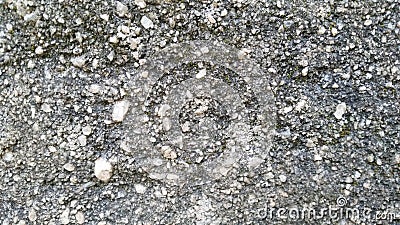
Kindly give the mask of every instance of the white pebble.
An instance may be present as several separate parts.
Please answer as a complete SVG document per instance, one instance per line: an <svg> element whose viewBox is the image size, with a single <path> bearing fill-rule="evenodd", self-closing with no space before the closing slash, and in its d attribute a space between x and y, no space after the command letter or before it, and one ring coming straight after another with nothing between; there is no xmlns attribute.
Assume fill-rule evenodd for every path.
<svg viewBox="0 0 400 225"><path fill-rule="evenodd" d="M223 9L220 14L221 17L223 17L227 15L228 13L229 12L225 9Z"/></svg>
<svg viewBox="0 0 400 225"><path fill-rule="evenodd" d="M311 139L307 139L306 146L306 147L311 148L316 146L313 140Z"/></svg>
<svg viewBox="0 0 400 225"><path fill-rule="evenodd" d="M77 224L84 224L85 220L84 213L80 211L78 211L75 216L75 217Z"/></svg>
<svg viewBox="0 0 400 225"><path fill-rule="evenodd" d="M71 58L71 64L72 62L73 66L77 67L81 67L79 68L83 67L86 62L86 60L84 56L81 56L77 57Z"/></svg>
<svg viewBox="0 0 400 225"><path fill-rule="evenodd" d="M142 25L145 29L153 28L154 24L153 23L148 17L144 16L140 19L142 20L140 21Z"/></svg>
<svg viewBox="0 0 400 225"><path fill-rule="evenodd" d="M69 219L69 215L70 211L68 207L67 209L64 210L60 216L60 223L63 224L69 224L70 220Z"/></svg>
<svg viewBox="0 0 400 225"><path fill-rule="evenodd" d="M92 130L90 126L89 125L82 128L82 133L87 136L91 134Z"/></svg>
<svg viewBox="0 0 400 225"><path fill-rule="evenodd" d="M168 159L176 159L177 157L177 155L175 151L173 151L173 149L171 147L167 146L162 146L161 149L163 153L163 156Z"/></svg>
<svg viewBox="0 0 400 225"><path fill-rule="evenodd" d="M134 186L137 193L142 194L144 194L146 191L147 187L141 184L135 184Z"/></svg>
<svg viewBox="0 0 400 225"><path fill-rule="evenodd" d="M112 116L113 121L119 122L123 121L124 118L129 108L130 104L128 101L124 100L123 100L116 103L115 104L113 109Z"/></svg>
<svg viewBox="0 0 400 225"><path fill-rule="evenodd" d="M75 166L74 165L70 163L66 163L63 167L64 169L70 172L74 171L75 170Z"/></svg>
<svg viewBox="0 0 400 225"><path fill-rule="evenodd" d="M208 14L207 17L208 21L213 24L217 22L216 21L212 15L210 14Z"/></svg>
<svg viewBox="0 0 400 225"><path fill-rule="evenodd" d="M342 73L342 78L345 79L349 79L350 78L350 74L348 73L344 73L343 75Z"/></svg>
<svg viewBox="0 0 400 225"><path fill-rule="evenodd" d="M113 169L111 163L107 161L107 160L103 158L100 158L95 161L95 165L94 172L95 176L100 180L104 182L108 182L112 175Z"/></svg>
<svg viewBox="0 0 400 225"><path fill-rule="evenodd" d="M35 54L40 55L42 55L44 52L43 48L40 46L38 46L35 50Z"/></svg>
<svg viewBox="0 0 400 225"><path fill-rule="evenodd" d="M281 182L286 182L287 181L287 177L284 175L280 175L279 178Z"/></svg>
<svg viewBox="0 0 400 225"><path fill-rule="evenodd" d="M51 112L52 110L50 106L46 103L44 103L43 105L42 103L41 110L47 113Z"/></svg>
<svg viewBox="0 0 400 225"><path fill-rule="evenodd" d="M301 72L303 76L307 76L309 69L310 68L306 67L304 68L303 68Z"/></svg>
<svg viewBox="0 0 400 225"><path fill-rule="evenodd" d="M342 119L343 115L346 111L346 105L345 103L341 103L336 106L336 111L335 111L334 115L336 118L337 119Z"/></svg>
<svg viewBox="0 0 400 225"><path fill-rule="evenodd" d="M28 219L32 222L36 221L37 217L37 216L36 212L33 208L29 210L28 215Z"/></svg>
<svg viewBox="0 0 400 225"><path fill-rule="evenodd" d="M140 8L145 8L146 6L146 2L143 0L135 0L135 4Z"/></svg>
<svg viewBox="0 0 400 225"><path fill-rule="evenodd" d="M204 69L200 70L196 75L197 80L198 79L203 78L206 74L206 69Z"/></svg>
<svg viewBox="0 0 400 225"><path fill-rule="evenodd" d="M370 26L372 24L372 20L369 19L365 21L364 24L366 26Z"/></svg>
<svg viewBox="0 0 400 225"><path fill-rule="evenodd" d="M315 154L314 157L314 161L321 161L323 159L321 155L317 154Z"/></svg>
<svg viewBox="0 0 400 225"><path fill-rule="evenodd" d="M332 35L335 36L338 34L338 30L337 29L333 27L331 30Z"/></svg>
<svg viewBox="0 0 400 225"><path fill-rule="evenodd" d="M122 3L118 1L116 3L116 9L118 16L122 17L128 14L128 7Z"/></svg>
<svg viewBox="0 0 400 225"><path fill-rule="evenodd" d="M11 161L15 158L14 157L12 152L6 152L3 156L3 160L7 162Z"/></svg>
<svg viewBox="0 0 400 225"><path fill-rule="evenodd" d="M109 20L109 15L107 14L102 14L101 13L100 18L108 22Z"/></svg>
<svg viewBox="0 0 400 225"><path fill-rule="evenodd" d="M326 32L326 28L323 26L321 26L318 31L318 34L322 35L323 34Z"/></svg>
<svg viewBox="0 0 400 225"><path fill-rule="evenodd" d="M88 91L94 94L95 94L99 93L101 88L100 85L96 84L93 84L89 86Z"/></svg>
<svg viewBox="0 0 400 225"><path fill-rule="evenodd" d="M167 111L171 108L168 104L163 104L163 106L162 104L160 108L159 108L157 113L159 117L163 117L166 116Z"/></svg>
<svg viewBox="0 0 400 225"><path fill-rule="evenodd" d="M111 36L109 39L109 42L113 44L114 44L118 43L118 39L117 36L113 35L115 36Z"/></svg>
<svg viewBox="0 0 400 225"><path fill-rule="evenodd" d="M81 134L78 138L78 143L79 141L80 146L86 146L87 142L87 140L86 136L82 135Z"/></svg>

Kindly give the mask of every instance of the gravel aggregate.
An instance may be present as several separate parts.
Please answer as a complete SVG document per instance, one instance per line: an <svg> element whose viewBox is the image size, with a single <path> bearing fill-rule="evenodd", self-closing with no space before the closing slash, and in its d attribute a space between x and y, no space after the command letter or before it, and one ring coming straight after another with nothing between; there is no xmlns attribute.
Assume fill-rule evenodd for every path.
<svg viewBox="0 0 400 225"><path fill-rule="evenodd" d="M400 2L396 0L291 0L204 0L198 1L176 0L90 0L70 1L0 0L0 224L95 224L324 224L400 224ZM317 218L290 218L290 208L323 210L329 207L357 210L361 214L356 217L324 215ZM278 217L276 209L285 209L285 217Z"/></svg>

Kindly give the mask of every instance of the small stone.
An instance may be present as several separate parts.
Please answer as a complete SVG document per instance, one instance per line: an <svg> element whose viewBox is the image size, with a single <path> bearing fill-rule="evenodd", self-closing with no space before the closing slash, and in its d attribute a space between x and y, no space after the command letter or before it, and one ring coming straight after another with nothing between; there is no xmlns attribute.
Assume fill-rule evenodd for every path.
<svg viewBox="0 0 400 225"><path fill-rule="evenodd" d="M310 68L307 67L303 68L301 72L302 74L302 76L307 76L309 69Z"/></svg>
<svg viewBox="0 0 400 225"><path fill-rule="evenodd" d="M82 146L83 147L84 145L85 147L87 143L87 139L85 135L81 135L78 137L78 141L81 147Z"/></svg>
<svg viewBox="0 0 400 225"><path fill-rule="evenodd" d="M168 131L171 129L171 121L170 119L166 117L166 119L165 117L162 121L163 130Z"/></svg>
<svg viewBox="0 0 400 225"><path fill-rule="evenodd" d="M293 107L292 106L288 106L288 107L283 108L283 114L286 114L292 111L293 109Z"/></svg>
<svg viewBox="0 0 400 225"><path fill-rule="evenodd" d="M137 193L142 194L144 194L146 191L147 187L141 184L135 184L134 187Z"/></svg>
<svg viewBox="0 0 400 225"><path fill-rule="evenodd" d="M177 157L177 155L175 151L173 151L173 149L171 147L167 146L162 146L161 149L162 153L163 151L163 156L168 159L176 159Z"/></svg>
<svg viewBox="0 0 400 225"><path fill-rule="evenodd" d="M363 187L367 189L369 189L371 185L372 184L368 181L367 181L363 183Z"/></svg>
<svg viewBox="0 0 400 225"><path fill-rule="evenodd" d="M398 153L396 153L394 157L394 163L396 164L400 164L400 154Z"/></svg>
<svg viewBox="0 0 400 225"><path fill-rule="evenodd" d="M114 44L118 43L118 39L117 36L113 35L115 36L111 36L109 39L109 42L113 44Z"/></svg>
<svg viewBox="0 0 400 225"><path fill-rule="evenodd" d="M57 150L54 146L50 146L48 147L49 151L53 153L57 151Z"/></svg>
<svg viewBox="0 0 400 225"><path fill-rule="evenodd" d="M198 79L203 78L206 74L206 69L204 69L200 70L196 75L197 80Z"/></svg>
<svg viewBox="0 0 400 225"><path fill-rule="evenodd" d="M269 69L268 67L268 72L273 73L273 74L277 73L276 69L275 69L271 67Z"/></svg>
<svg viewBox="0 0 400 225"><path fill-rule="evenodd" d="M168 173L166 177L168 180L178 180L179 178L179 176L175 174Z"/></svg>
<svg viewBox="0 0 400 225"><path fill-rule="evenodd" d="M101 20L102 18L103 20L108 22L109 20L109 15L107 14L101 14L100 16Z"/></svg>
<svg viewBox="0 0 400 225"><path fill-rule="evenodd" d="M140 8L145 8L146 6L146 2L143 0L135 0L135 4Z"/></svg>
<svg viewBox="0 0 400 225"><path fill-rule="evenodd" d="M101 89L100 85L97 84L93 84L89 86L88 91L92 93L92 94L96 94L99 93Z"/></svg>
<svg viewBox="0 0 400 225"><path fill-rule="evenodd" d="M299 65L303 67L307 67L309 64L308 60L304 59L303 59L299 61Z"/></svg>
<svg viewBox="0 0 400 225"><path fill-rule="evenodd" d="M44 103L43 105L42 103L41 110L47 113L51 112L52 110L50 106L46 103Z"/></svg>
<svg viewBox="0 0 400 225"><path fill-rule="evenodd" d="M70 211L68 207L67 209L64 210L60 216L60 223L63 224L69 224L70 220L69 219L69 215Z"/></svg>
<svg viewBox="0 0 400 225"><path fill-rule="evenodd" d="M284 183L285 182L287 181L287 177L284 175L280 175L279 177L280 181Z"/></svg>
<svg viewBox="0 0 400 225"><path fill-rule="evenodd" d="M331 30L332 35L335 36L339 33L338 32L337 28L334 28L334 26Z"/></svg>
<svg viewBox="0 0 400 225"><path fill-rule="evenodd" d="M306 147L311 148L316 146L313 140L311 139L307 139L306 146Z"/></svg>
<svg viewBox="0 0 400 225"><path fill-rule="evenodd" d="M364 24L366 26L370 26L372 24L372 20L369 19L365 21Z"/></svg>
<svg viewBox="0 0 400 225"><path fill-rule="evenodd" d="M214 17L210 14L208 14L207 17L208 21L213 24L217 22L216 21Z"/></svg>
<svg viewBox="0 0 400 225"><path fill-rule="evenodd" d="M82 131L83 135L87 136L91 134L92 130L90 126L88 125L84 127L83 126Z"/></svg>
<svg viewBox="0 0 400 225"><path fill-rule="evenodd" d="M84 66L86 62L86 60L84 56L81 56L77 57L71 58L71 60L70 60L73 65L73 66L78 67L80 68Z"/></svg>
<svg viewBox="0 0 400 225"><path fill-rule="evenodd" d="M341 103L336 106L336 110L334 114L335 118L340 120L341 118L342 120L343 115L346 111L346 105L345 103Z"/></svg>
<svg viewBox="0 0 400 225"><path fill-rule="evenodd" d="M381 159L377 158L376 161L377 165L380 166L382 165L382 163Z"/></svg>
<svg viewBox="0 0 400 225"><path fill-rule="evenodd" d="M325 33L326 32L326 28L324 26L320 26L322 27L319 27L319 29L317 33L321 35Z"/></svg>
<svg viewBox="0 0 400 225"><path fill-rule="evenodd" d="M128 7L122 3L118 1L116 1L116 10L119 17L123 17L128 14Z"/></svg>
<svg viewBox="0 0 400 225"><path fill-rule="evenodd" d="M397 66L394 66L391 68L391 72L394 76L399 70Z"/></svg>
<svg viewBox="0 0 400 225"><path fill-rule="evenodd" d="M343 75L342 73L342 78L345 79L349 79L350 78L350 74L348 73L344 73Z"/></svg>
<svg viewBox="0 0 400 225"><path fill-rule="evenodd" d="M354 178L359 179L361 177L361 173L357 171L354 173Z"/></svg>
<svg viewBox="0 0 400 225"><path fill-rule="evenodd" d="M115 56L115 52L113 51L109 51L111 52L107 55L107 59L108 58L110 62L113 61L113 60Z"/></svg>
<svg viewBox="0 0 400 225"><path fill-rule="evenodd" d="M157 113L159 117L163 117L166 116L167 112L171 107L167 104L163 104L163 106L162 104L160 108L159 108Z"/></svg>
<svg viewBox="0 0 400 225"><path fill-rule="evenodd" d="M301 111L304 107L306 105L306 101L304 100L300 100L297 104L295 108L296 111Z"/></svg>
<svg viewBox="0 0 400 225"><path fill-rule="evenodd" d="M29 60L27 64L27 66L30 70L31 69L35 67L35 62L33 60Z"/></svg>
<svg viewBox="0 0 400 225"><path fill-rule="evenodd" d="M103 158L100 158L95 161L95 165L94 172L95 176L100 180L104 182L108 182L110 179L112 175L113 169L111 163L107 161L107 160Z"/></svg>
<svg viewBox="0 0 400 225"><path fill-rule="evenodd" d="M85 220L85 217L83 212L79 211L78 211L75 216L76 222L78 224L84 224Z"/></svg>
<svg viewBox="0 0 400 225"><path fill-rule="evenodd" d="M28 213L28 217L29 221L33 222L36 221L37 217L36 211L32 208L33 209L30 209Z"/></svg>
<svg viewBox="0 0 400 225"><path fill-rule="evenodd" d="M139 44L139 42L136 38L133 38L129 39L129 44L130 44L129 46L131 50L136 50Z"/></svg>
<svg viewBox="0 0 400 225"><path fill-rule="evenodd" d="M92 64L92 65L94 68L98 68L99 62L99 60L97 59L93 59Z"/></svg>
<svg viewBox="0 0 400 225"><path fill-rule="evenodd" d="M274 178L274 174L272 172L268 172L265 176L265 179L270 180L268 179L273 179Z"/></svg>
<svg viewBox="0 0 400 225"><path fill-rule="evenodd" d="M125 116L128 111L130 104L128 101L124 100L123 100L116 103L115 104L113 108L112 117L113 121L118 122L122 122Z"/></svg>
<svg viewBox="0 0 400 225"><path fill-rule="evenodd" d="M346 183L350 184L353 183L353 179L351 177L347 177L345 180L345 184Z"/></svg>
<svg viewBox="0 0 400 225"><path fill-rule="evenodd" d="M371 154L367 156L367 160L370 164L371 163L374 161L374 155Z"/></svg>
<svg viewBox="0 0 400 225"><path fill-rule="evenodd" d="M70 163L66 163L63 167L64 169L70 172L74 171L75 170L75 166L74 165Z"/></svg>
<svg viewBox="0 0 400 225"><path fill-rule="evenodd" d="M42 55L44 52L43 48L40 46L38 46L35 50L35 54L40 55Z"/></svg>
<svg viewBox="0 0 400 225"><path fill-rule="evenodd" d="M186 132L190 131L190 124L187 120L185 123L181 125L182 132Z"/></svg>
<svg viewBox="0 0 400 225"><path fill-rule="evenodd" d="M145 29L153 28L154 26L153 22L147 17L145 16L143 16L140 21L142 25Z"/></svg>
<svg viewBox="0 0 400 225"><path fill-rule="evenodd" d="M323 160L322 156L318 154L315 154L314 157L314 161L319 161Z"/></svg>
<svg viewBox="0 0 400 225"><path fill-rule="evenodd" d="M9 162L13 160L14 158L14 156L12 152L6 152L3 156L3 160L7 162Z"/></svg>
<svg viewBox="0 0 400 225"><path fill-rule="evenodd" d="M227 15L228 13L229 12L225 9L223 9L220 14L221 17L223 17Z"/></svg>

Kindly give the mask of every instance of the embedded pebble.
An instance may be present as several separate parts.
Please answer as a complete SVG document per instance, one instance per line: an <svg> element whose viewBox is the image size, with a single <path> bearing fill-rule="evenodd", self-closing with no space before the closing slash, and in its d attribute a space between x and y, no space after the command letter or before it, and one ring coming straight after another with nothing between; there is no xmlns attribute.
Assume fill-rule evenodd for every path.
<svg viewBox="0 0 400 225"><path fill-rule="evenodd" d="M113 121L118 122L122 122L125 116L128 111L130 104L127 100L123 100L114 104L112 115L112 117Z"/></svg>
<svg viewBox="0 0 400 225"><path fill-rule="evenodd" d="M98 158L95 162L94 173L96 177L100 180L104 182L108 182L112 176L113 168L110 162L103 158Z"/></svg>
<svg viewBox="0 0 400 225"><path fill-rule="evenodd" d="M147 188L145 188L147 187L141 184L135 184L134 186L137 193L142 194L144 194L145 193Z"/></svg>
<svg viewBox="0 0 400 225"><path fill-rule="evenodd" d="M81 56L77 57L71 58L71 62L75 67L79 67L80 68L84 66L86 62L86 60L84 56Z"/></svg>
<svg viewBox="0 0 400 225"><path fill-rule="evenodd" d="M341 103L337 105L336 108L336 112L335 110L334 115L336 119L342 119L342 118L346 111L346 103Z"/></svg>
<svg viewBox="0 0 400 225"><path fill-rule="evenodd" d="M148 17L144 16L143 16L140 21L142 25L145 29L148 29L153 28L154 24L153 23Z"/></svg>
<svg viewBox="0 0 400 225"><path fill-rule="evenodd" d="M124 4L119 1L116 1L116 10L119 17L123 17L127 15L128 13L128 7Z"/></svg>

